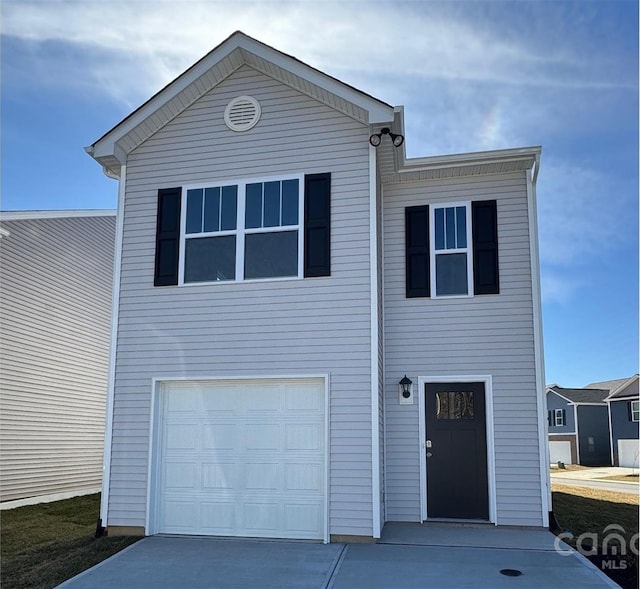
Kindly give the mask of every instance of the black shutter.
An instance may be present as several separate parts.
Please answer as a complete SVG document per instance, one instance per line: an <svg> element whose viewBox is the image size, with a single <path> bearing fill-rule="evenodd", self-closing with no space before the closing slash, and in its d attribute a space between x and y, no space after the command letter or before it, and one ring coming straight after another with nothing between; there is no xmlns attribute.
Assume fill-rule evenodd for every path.
<svg viewBox="0 0 640 589"><path fill-rule="evenodd" d="M429 242L429 208L427 204L422 206L406 207L405 212L406 284L406 298L430 297Z"/></svg>
<svg viewBox="0 0 640 589"><path fill-rule="evenodd" d="M163 189L158 190L158 201L156 235L155 269L154 286L178 285L178 268L180 233L181 188L177 188Z"/></svg>
<svg viewBox="0 0 640 589"><path fill-rule="evenodd" d="M549 410L548 413L548 422L549 426L553 426L554 424L552 416L553 415L551 410Z"/></svg>
<svg viewBox="0 0 640 589"><path fill-rule="evenodd" d="M632 403L630 400L628 403L627 401L628 417L628 421L633 421L632 408Z"/></svg>
<svg viewBox="0 0 640 589"><path fill-rule="evenodd" d="M331 276L330 260L330 220L331 198L331 174L328 173L305 175L304 231L304 277Z"/></svg>
<svg viewBox="0 0 640 589"><path fill-rule="evenodd" d="M497 225L497 204L495 200L489 201L472 201L473 264L474 282L474 295L499 294L498 238Z"/></svg>
<svg viewBox="0 0 640 589"><path fill-rule="evenodd" d="M566 425L567 424L566 419L566 412L563 408L562 413L562 425Z"/></svg>

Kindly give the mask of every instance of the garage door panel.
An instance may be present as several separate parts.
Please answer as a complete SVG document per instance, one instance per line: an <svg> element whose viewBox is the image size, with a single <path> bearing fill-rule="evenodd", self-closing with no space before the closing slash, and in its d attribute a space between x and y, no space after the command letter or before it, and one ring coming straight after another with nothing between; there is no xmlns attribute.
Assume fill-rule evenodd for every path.
<svg viewBox="0 0 640 589"><path fill-rule="evenodd" d="M270 383L250 381L232 383L180 383L175 387L168 385L163 392L162 408L160 468L157 495L157 532L173 533L312 539L320 539L324 537L325 497L324 382L320 380ZM175 402L174 398L184 395L185 399Z"/></svg>
<svg viewBox="0 0 640 589"><path fill-rule="evenodd" d="M215 424L205 425L202 426L203 450L236 450L238 443L237 441L239 436L238 427L235 425L231 425L220 423Z"/></svg>
<svg viewBox="0 0 640 589"><path fill-rule="evenodd" d="M226 489L233 489L237 488L237 467L236 463L230 462L219 462L217 463L206 463L202 464L202 482L203 490Z"/></svg>
<svg viewBox="0 0 640 589"><path fill-rule="evenodd" d="M322 472L322 465L318 464L300 464L294 463L285 465L285 489L289 491L316 491L322 494L322 483L323 479Z"/></svg>
<svg viewBox="0 0 640 589"><path fill-rule="evenodd" d="M280 463L257 463L245 462L245 489L254 490L277 490L281 488L280 475Z"/></svg>
<svg viewBox="0 0 640 589"><path fill-rule="evenodd" d="M281 436L281 426L277 425L249 423L244 422L243 426L244 440L244 449L247 450L263 452L282 449Z"/></svg>

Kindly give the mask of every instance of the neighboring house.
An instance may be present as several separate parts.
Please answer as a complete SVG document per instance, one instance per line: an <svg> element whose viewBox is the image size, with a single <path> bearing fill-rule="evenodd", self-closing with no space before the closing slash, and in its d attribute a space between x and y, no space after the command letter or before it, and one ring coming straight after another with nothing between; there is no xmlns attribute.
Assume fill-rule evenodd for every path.
<svg viewBox="0 0 640 589"><path fill-rule="evenodd" d="M3 508L58 499L99 490L102 476L115 235L115 211L26 211L0 213L0 500Z"/></svg>
<svg viewBox="0 0 640 589"><path fill-rule="evenodd" d="M590 384L586 388L602 388L608 390L609 394L605 400L608 406L610 426L611 461L616 466L639 468L639 431L640 413L639 378L637 374L632 377Z"/></svg>
<svg viewBox="0 0 640 589"><path fill-rule="evenodd" d="M578 464L586 466L611 466L611 458L608 409L605 399L609 393L609 389L584 389L566 388L555 385L547 386L547 409L550 461L552 463Z"/></svg>
<svg viewBox="0 0 640 589"><path fill-rule="evenodd" d="M110 534L165 533L364 541L379 538L385 521L483 521L499 525L548 526L549 502L535 192L540 152L539 147L410 159L405 156L403 112L238 31L86 149L110 176L119 178L115 305L101 517Z"/></svg>

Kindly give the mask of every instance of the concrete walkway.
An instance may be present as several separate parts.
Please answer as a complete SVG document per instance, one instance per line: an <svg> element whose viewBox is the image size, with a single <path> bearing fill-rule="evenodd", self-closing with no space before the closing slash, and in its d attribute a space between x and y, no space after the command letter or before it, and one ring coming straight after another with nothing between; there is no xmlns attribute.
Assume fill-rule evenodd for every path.
<svg viewBox="0 0 640 589"><path fill-rule="evenodd" d="M60 585L59 589L125 589L170 588L211 589L215 588L370 589L435 589L488 588L547 589L573 587L591 589L617 586L585 559L561 544L566 556L556 551L555 536L545 531L496 528L492 526L456 526L405 524L387 524L379 544L322 544L306 542L245 540L184 537L151 537L145 538L95 567ZM508 576L500 572L506 570L519 572L519 576Z"/></svg>
<svg viewBox="0 0 640 589"><path fill-rule="evenodd" d="M639 484L635 481L613 480L607 480L607 477L618 476L637 475L639 471L638 469L619 467L593 467L577 470L551 469L551 482L555 484L569 485L570 486L604 490L618 492L633 493L637 494L640 490Z"/></svg>

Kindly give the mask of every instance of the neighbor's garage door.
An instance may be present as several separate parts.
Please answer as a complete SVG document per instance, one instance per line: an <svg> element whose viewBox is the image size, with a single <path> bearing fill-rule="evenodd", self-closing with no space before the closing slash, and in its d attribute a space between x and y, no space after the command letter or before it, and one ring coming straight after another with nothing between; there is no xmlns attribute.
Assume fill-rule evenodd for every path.
<svg viewBox="0 0 640 589"><path fill-rule="evenodd" d="M164 383L160 398L160 450L158 454L157 515L157 533L169 533L281 538L323 539L325 516L325 397L323 380L283 380L194 382Z"/></svg>
<svg viewBox="0 0 640 589"><path fill-rule="evenodd" d="M619 466L622 467L638 468L639 464L639 441L634 439L622 439L618 441L618 458Z"/></svg>
<svg viewBox="0 0 640 589"><path fill-rule="evenodd" d="M565 464L572 464L571 455L571 443L568 441L549 441L550 461L553 464L558 462L562 462Z"/></svg>

